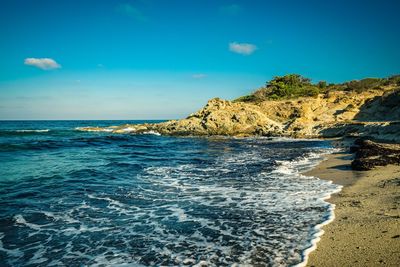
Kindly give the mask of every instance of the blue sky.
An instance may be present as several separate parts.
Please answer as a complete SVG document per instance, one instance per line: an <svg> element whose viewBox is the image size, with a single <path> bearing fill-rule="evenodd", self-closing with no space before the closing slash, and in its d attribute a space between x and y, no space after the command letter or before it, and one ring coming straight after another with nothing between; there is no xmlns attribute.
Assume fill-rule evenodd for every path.
<svg viewBox="0 0 400 267"><path fill-rule="evenodd" d="M298 73L318 81L339 82L367 77L382 77L400 73L400 21L398 17L399 0L363 1L359 0L311 1L251 1L174 0L80 1L3 0L0 4L0 119L163 119L182 118L204 105L209 98L216 97L232 99L248 93L261 86L274 76L290 73Z"/></svg>

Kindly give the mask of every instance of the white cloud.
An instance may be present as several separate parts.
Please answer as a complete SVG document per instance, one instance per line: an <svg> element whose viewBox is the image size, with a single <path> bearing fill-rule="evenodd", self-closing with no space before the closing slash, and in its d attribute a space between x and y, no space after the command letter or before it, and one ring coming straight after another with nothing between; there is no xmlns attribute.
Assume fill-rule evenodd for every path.
<svg viewBox="0 0 400 267"><path fill-rule="evenodd" d="M197 79L199 79L207 77L207 75L202 73L197 73L199 74L194 74L193 73L192 78Z"/></svg>
<svg viewBox="0 0 400 267"><path fill-rule="evenodd" d="M249 55L256 51L257 50L257 46L253 45L255 44L243 43L242 43L233 42L229 43L229 50L232 52L244 55Z"/></svg>
<svg viewBox="0 0 400 267"><path fill-rule="evenodd" d="M50 58L27 58L24 60L24 64L27 65L33 66L44 70L49 70L54 69L61 68L61 65L59 64L54 60Z"/></svg>

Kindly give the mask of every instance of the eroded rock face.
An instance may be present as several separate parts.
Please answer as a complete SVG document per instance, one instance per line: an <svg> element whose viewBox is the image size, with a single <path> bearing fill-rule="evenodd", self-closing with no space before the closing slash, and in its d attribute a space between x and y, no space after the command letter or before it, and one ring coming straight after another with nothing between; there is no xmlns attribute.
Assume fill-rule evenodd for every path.
<svg viewBox="0 0 400 267"><path fill-rule="evenodd" d="M390 91L381 96L377 96L371 99L364 104L361 108L359 113L357 114L356 119L362 121L400 121L400 90L391 92Z"/></svg>
<svg viewBox="0 0 400 267"><path fill-rule="evenodd" d="M308 138L313 137L367 136L396 141L400 141L400 123L388 120L376 121L377 118L385 118L385 113L389 111L394 119L400 114L399 89L393 91L392 87L385 90L371 90L360 93L355 92L335 91L313 97L308 97L291 100L269 101L258 103L233 102L216 98L209 100L205 107L181 120L174 120L156 124L126 125L104 128L104 130L119 133L158 133L168 135L209 135L250 136L254 135L265 136L284 136ZM89 127L80 130L101 130L101 128ZM370 121L368 119L368 114L373 114ZM362 118L361 122L358 118Z"/></svg>
<svg viewBox="0 0 400 267"><path fill-rule="evenodd" d="M351 165L354 170L370 170L378 166L385 166L391 164L395 164L400 165L400 144L387 144L377 143L369 140L363 139L357 139L355 142L355 146L352 147L352 152L355 152L355 159L353 160Z"/></svg>
<svg viewBox="0 0 400 267"><path fill-rule="evenodd" d="M197 112L192 114L185 119L177 121L172 121L161 123L156 126L157 130L166 134L180 134L203 135L275 135L282 134L283 125L280 123L272 120L261 110L259 106L241 103L235 103L217 98L209 100L205 107Z"/></svg>

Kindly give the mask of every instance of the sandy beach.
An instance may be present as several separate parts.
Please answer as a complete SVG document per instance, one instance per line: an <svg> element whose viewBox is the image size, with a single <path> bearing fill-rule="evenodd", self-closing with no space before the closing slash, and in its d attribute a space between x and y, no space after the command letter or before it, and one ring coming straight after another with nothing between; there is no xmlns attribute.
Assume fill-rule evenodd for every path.
<svg viewBox="0 0 400 267"><path fill-rule="evenodd" d="M306 174L329 180L344 186L341 192L332 196L328 201L335 204L335 218L333 222L323 227L324 233L317 245L317 249L310 254L307 266L323 267L338 266L400 266L400 166L387 166L368 171L354 171L350 169L351 155L340 153L329 155L328 159Z"/></svg>

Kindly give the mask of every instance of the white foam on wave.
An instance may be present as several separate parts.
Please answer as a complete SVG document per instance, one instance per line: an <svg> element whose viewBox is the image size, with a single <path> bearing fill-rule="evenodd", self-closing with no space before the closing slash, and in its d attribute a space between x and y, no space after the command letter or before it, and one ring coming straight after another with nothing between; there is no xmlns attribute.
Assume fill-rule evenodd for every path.
<svg viewBox="0 0 400 267"><path fill-rule="evenodd" d="M114 210L121 214L129 214L129 213L131 210L131 208L120 202L109 197L95 196L91 194L89 194L88 197L92 199L107 201L108 203L107 207Z"/></svg>
<svg viewBox="0 0 400 267"><path fill-rule="evenodd" d="M132 127L125 127L127 128L119 129L119 130L127 133L136 132L136 129Z"/></svg>
<svg viewBox="0 0 400 267"><path fill-rule="evenodd" d="M271 173L269 168L258 167L273 166L262 146L258 149L249 148L232 153L222 153L213 159L212 164L182 164L178 166L171 164L148 167L133 180L139 185L119 195L111 193L90 193L83 196L82 202L61 212L42 211L51 223L46 226L28 223L30 216L15 215L16 226L26 226L34 230L35 234L46 235L50 238L58 238L62 234L68 243L62 256L49 264L59 265L72 259L88 260L85 264L92 266L122 266L161 265L165 259L169 265L213 266L217 265L238 266L260 265L277 266L287 266L288 262L294 263L305 262L321 234L320 228L327 222L315 226L315 231L309 232L310 221L316 224L322 214L328 211L326 203L320 203L329 196L323 192L333 192L336 187L324 181L302 175L301 170L310 168L320 162L325 149L321 149L321 153L309 153L294 160L277 162L276 170ZM49 247L47 252L39 251L35 259L39 262L58 252ZM76 242L81 238L97 246L91 246ZM329 219L333 218L333 206L329 206ZM155 260L149 263L147 255L151 255ZM255 165L254 172L245 170ZM41 249L32 246L28 249ZM309 248L308 240L312 237ZM300 255L298 249L304 250Z"/></svg>
<svg viewBox="0 0 400 267"><path fill-rule="evenodd" d="M301 138L283 137L285 136L280 137L276 137L258 136L251 137L243 136L244 137L239 136L237 137L221 136L220 138L230 139L249 140L263 140L263 141L275 143L276 142L285 142L292 143L290 142L308 141L306 142L313 141L321 141L321 139L313 138Z"/></svg>
<svg viewBox="0 0 400 267"><path fill-rule="evenodd" d="M257 153L249 151L222 158L211 167L201 169L192 164L175 167L149 167L145 171L153 184L157 184L165 188L164 195L177 195L176 189L182 192L179 196L182 201L186 199L212 207L224 207L231 205L251 210L263 210L266 206L268 211L278 214L285 211L288 205L296 205L300 206L304 204L312 206L321 201L327 204L325 200L332 194L341 189L327 181L322 181L317 178L305 176L301 173L317 165L324 159L324 155L332 153L335 149L321 149L321 151L309 153L297 159L288 161L279 161L275 170L271 172L261 172L258 177L254 177L255 181L273 175L277 186L266 188L272 192L255 190L254 184L248 185L244 182L240 187L228 186L221 186L217 184L199 184L194 181L201 181L205 178L212 176L213 172L220 173L220 170L235 171L231 168L242 168L248 164L262 161ZM230 226L231 220L218 219L218 225L213 219L203 217L195 219L204 228L218 231L221 236L241 236L244 243L248 235L257 236L256 241L248 241L261 245L266 235L273 239L272 234L260 224L251 232L238 233ZM327 221L315 226L315 232L310 241L311 247L305 249L296 262L306 260L310 251L312 251L320 235L320 228L332 218L333 206L329 206L328 211L330 215ZM216 248L215 243L211 244L197 231L197 236L191 235L201 243L196 243L196 246L206 248L210 245L215 247L206 253L214 256L217 250L224 255L230 255L230 246ZM244 264L252 264L249 260L253 251L243 251L239 265ZM286 257L278 251L273 259L274 265L279 266ZM276 238L284 237L288 240L295 240L293 235L285 236L284 232ZM310 190L304 190L303 185L311 184L314 189ZM179 211L173 211L174 216L179 217ZM330 191L328 195L321 193L325 190ZM288 217L281 217L282 220L292 220ZM219 198L219 203L213 200ZM292 189L285 191L288 186ZM196 174L192 175L194 169ZM189 220L192 218L184 217Z"/></svg>
<svg viewBox="0 0 400 267"><path fill-rule="evenodd" d="M160 133L156 131L151 130L149 131L143 132L143 134L153 135L160 136L162 135Z"/></svg>
<svg viewBox="0 0 400 267"><path fill-rule="evenodd" d="M298 174L304 172L311 169L317 165L322 161L326 159L325 156L329 154L334 153L339 151L339 149L333 148L331 149L325 149L319 153L313 152L307 153L306 155L294 160L276 160L275 162L277 165L276 169L272 171L273 173L292 174Z"/></svg>
<svg viewBox="0 0 400 267"><path fill-rule="evenodd" d="M14 130L17 132L39 132L37 133L44 132L48 132L51 130L47 129L21 129L19 130Z"/></svg>
<svg viewBox="0 0 400 267"><path fill-rule="evenodd" d="M120 202L116 200L112 199L109 197L103 197L95 196L91 194L88 194L88 197L93 199L104 200L109 202L110 204L111 205L119 207L125 207L123 206L125 205Z"/></svg>
<svg viewBox="0 0 400 267"><path fill-rule="evenodd" d="M342 190L343 186L339 185L336 185L336 189L332 190L321 197L320 200L323 201L329 205L328 215L326 220L321 223L314 226L315 233L312 235L312 239L310 241L310 247L306 249L302 252L302 257L303 261L294 267L305 267L308 261L310 253L317 249L317 244L321 239L321 237L324 233L323 226L324 226L332 222L335 218L334 209L335 211L335 205L326 201L331 198L332 195L338 193ZM293 165L302 165L310 159L314 160L313 164L310 164L307 169L302 168L302 173L316 166L326 159L326 155L341 151L341 148L333 148L319 154L317 153L310 153L308 158L299 161L295 161ZM318 177L308 176L310 178L319 179ZM326 182L330 184L334 184L331 180ZM300 174L303 177L307 177L307 176ZM319 161L315 161L316 158Z"/></svg>
<svg viewBox="0 0 400 267"><path fill-rule="evenodd" d="M278 165L275 170L272 171L273 173L288 174L288 175L294 173L292 172L296 171L296 170L290 166L290 162L286 161L281 161L277 160L276 162Z"/></svg>
<svg viewBox="0 0 400 267"><path fill-rule="evenodd" d="M113 128L107 127L77 127L74 129L79 131L96 132L112 132L116 129Z"/></svg>
<svg viewBox="0 0 400 267"><path fill-rule="evenodd" d="M288 161L281 161L277 160L276 163L278 164L277 168L272 172L283 174L297 174L303 177L308 177L300 173L311 169L319 164L326 159L326 155L341 151L341 148L332 148L328 149L321 153L310 153L306 156L302 158L296 160ZM305 267L308 261L310 253L317 249L317 244L321 239L321 237L324 233L323 226L324 226L332 222L335 218L334 209L335 211L335 205L326 201L333 195L341 191L343 187L339 185L335 185L338 187L336 189L331 191L319 199L329 204L329 214L326 220L321 223L314 226L315 233L314 233L310 242L310 247L303 251L302 254L303 261L294 267ZM309 178L314 179L320 179L317 177L308 176ZM333 184L333 181L327 181L328 183Z"/></svg>
<svg viewBox="0 0 400 267"><path fill-rule="evenodd" d="M43 211L42 213L46 216L53 219L53 220L58 221L63 221L67 223L80 223L80 221L75 219L71 217L67 214L63 214L61 215L53 213L54 212Z"/></svg>
<svg viewBox="0 0 400 267"><path fill-rule="evenodd" d="M334 212L335 208L335 204L329 203L330 204L329 211L329 215L325 221L315 226L314 229L316 232L313 236L313 238L310 243L311 245L310 247L303 251L303 261L295 266L296 267L304 267L306 266L309 259L309 257L310 253L317 249L317 244L321 239L321 237L325 232L322 228L326 225L334 221L335 217L335 213ZM339 188L335 191L331 192L321 199L325 201L332 197L330 196L333 194L338 193L342 190L343 186L339 186Z"/></svg>
<svg viewBox="0 0 400 267"><path fill-rule="evenodd" d="M28 223L22 215L18 214L19 215L14 216L15 222L18 224L24 225L34 230L35 230L39 231L41 228L41 226L36 224L30 223Z"/></svg>
<svg viewBox="0 0 400 267"><path fill-rule="evenodd" d="M132 134L136 133L140 134L149 135L161 136L161 134L159 132L152 130L142 132L138 132L138 130L136 128L128 126L129 127L122 128L118 128L114 126L108 127L92 127L87 126L83 127L77 127L74 129L78 131L95 132L115 132L128 134Z"/></svg>
<svg viewBox="0 0 400 267"><path fill-rule="evenodd" d="M187 214L186 214L184 209L181 208L176 205L169 207L169 211L170 209L173 213L173 216L177 217L179 222L182 222L187 220Z"/></svg>

